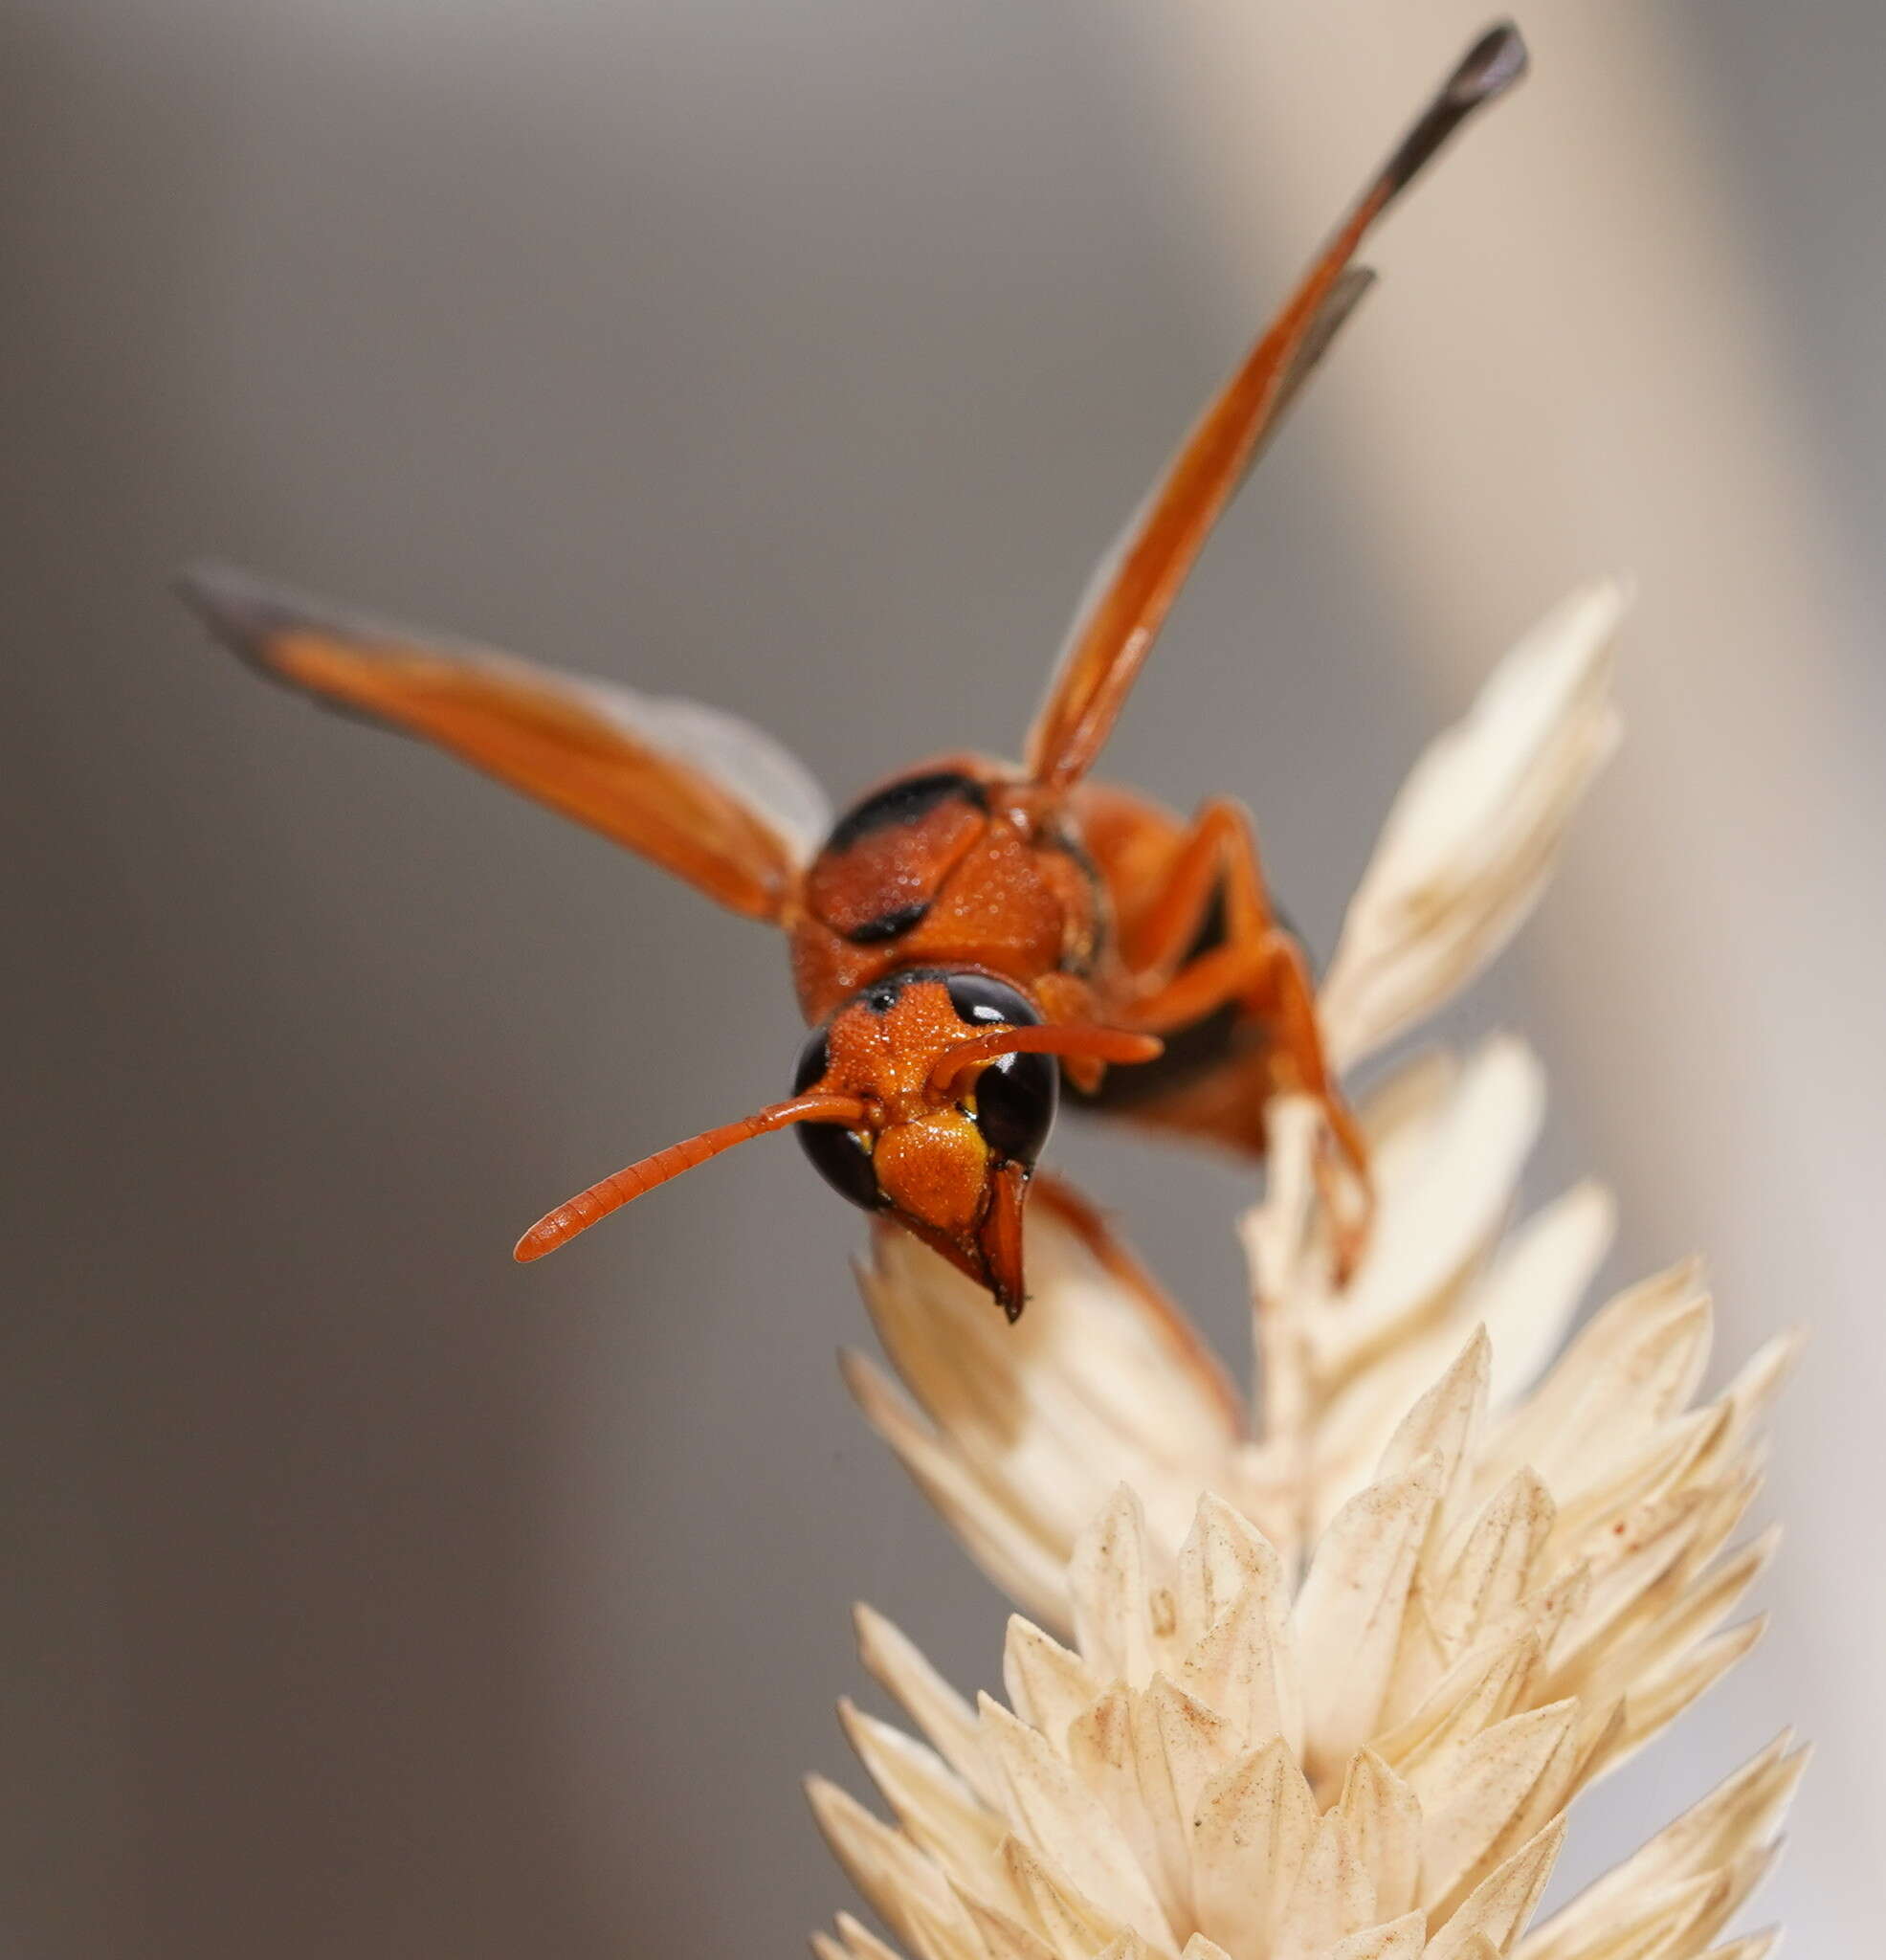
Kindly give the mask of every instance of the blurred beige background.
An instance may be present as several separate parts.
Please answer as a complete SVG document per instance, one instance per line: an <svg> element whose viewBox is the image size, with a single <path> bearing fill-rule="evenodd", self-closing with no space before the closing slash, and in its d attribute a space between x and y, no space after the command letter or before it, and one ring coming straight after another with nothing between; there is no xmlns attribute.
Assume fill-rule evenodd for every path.
<svg viewBox="0 0 1886 1960"><path fill-rule="evenodd" d="M1453 1L1037 0L1029 5L722 0L9 0L4 22L5 565L10 1275L0 1367L0 1503L6 1514L0 1949L35 1956L594 1955L787 1951L847 1893L799 1805L798 1773L844 1762L830 1701L857 1684L845 1605L868 1594L969 1684L994 1677L1001 1609L848 1410L831 1358L863 1325L846 1272L854 1223L787 1146L742 1153L528 1276L505 1253L540 1207L636 1151L747 1107L786 1079L798 1036L777 947L655 874L416 749L307 712L206 652L162 593L168 567L205 549L400 614L748 711L804 752L839 794L933 747L1013 745L1087 567L1290 272L1480 16ZM1536 77L1437 170L1373 254L1386 282L1209 553L1118 738L1111 768L1182 803L1226 789L1252 800L1292 911L1324 948L1398 772L1517 629L1591 569L1631 569L1642 587L1622 686L1631 730L1544 915L1459 1024L1523 1023L1558 1086L1541 1187L1593 1167L1622 1191L1620 1279L1700 1244L1712 1253L1729 1357L1797 1318L1818 1337L1787 1407L1770 1507L1788 1524L1767 1647L1581 1815L1568 1877L1624 1850L1791 1718L1821 1744L1785 1869L1764 1897L1804 1954L1864 1951L1882 1906L1879 1200L1882 745L1886 12L1860 0L1551 0L1524 11ZM1060 1159L1137 1216L1140 1240L1227 1340L1241 1319L1228 1173L1138 1145L1069 1133Z"/></svg>

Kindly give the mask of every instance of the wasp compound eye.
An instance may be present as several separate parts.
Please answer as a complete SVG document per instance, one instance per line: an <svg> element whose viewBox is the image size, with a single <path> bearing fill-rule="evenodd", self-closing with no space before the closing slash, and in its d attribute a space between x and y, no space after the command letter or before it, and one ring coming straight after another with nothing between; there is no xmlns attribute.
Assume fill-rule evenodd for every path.
<svg viewBox="0 0 1886 1960"><path fill-rule="evenodd" d="M991 1060L977 1077L974 1089L976 1121L986 1143L998 1160L1032 1165L1045 1145L1055 1116L1060 1073L1054 1058L1035 1054L1010 1054ZM1014 988L990 976L967 971L949 974L945 985L960 1018L974 1027L1040 1025L1041 1013Z"/></svg>
<svg viewBox="0 0 1886 1960"><path fill-rule="evenodd" d="M948 973L945 983L949 997L960 1018L969 1025L981 1028L1003 1024L1017 1026L1040 1025L1042 1016L1032 1004L1013 987L986 974L968 971Z"/></svg>
<svg viewBox="0 0 1886 1960"><path fill-rule="evenodd" d="M794 1131L808 1158L829 1185L853 1203L868 1211L881 1210L883 1201L871 1156L851 1132L835 1124L808 1122L797 1125ZM825 1076L830 1062L825 1032L821 1029L812 1032L801 1052L793 1084L794 1094L805 1094Z"/></svg>
<svg viewBox="0 0 1886 1960"><path fill-rule="evenodd" d="M996 1058L982 1070L974 1085L976 1122L986 1142L996 1158L1032 1166L1041 1152L1052 1129L1058 1102L1059 1068L1054 1057L1037 1054L1011 1054Z"/></svg>

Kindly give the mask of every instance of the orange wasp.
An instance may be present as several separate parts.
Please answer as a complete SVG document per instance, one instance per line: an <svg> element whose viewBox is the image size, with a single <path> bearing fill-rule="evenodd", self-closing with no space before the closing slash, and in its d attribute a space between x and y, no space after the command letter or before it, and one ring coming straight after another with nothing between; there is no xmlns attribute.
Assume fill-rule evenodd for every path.
<svg viewBox="0 0 1886 1960"><path fill-rule="evenodd" d="M1248 813L1232 799L1209 799L1188 824L1137 794L1086 780L1183 581L1266 438L1369 282L1352 260L1366 232L1465 119L1521 77L1527 57L1518 31L1502 24L1476 41L1356 202L1275 320L1204 414L1095 579L1029 736L1022 766L954 754L889 779L832 823L816 786L776 744L728 715L360 622L221 568L186 573L182 591L222 639L267 676L440 746L676 873L734 910L787 931L799 1003L813 1030L800 1056L790 1097L633 1163L548 1214L516 1246L520 1260L546 1254L630 1200L739 1143L792 1125L815 1167L848 1200L901 1225L987 1289L1012 1321L1024 1307L1023 1207L1065 1082L1081 1102L1257 1156L1264 1150L1266 1099L1284 1090L1315 1098L1326 1116L1323 1170L1331 1197L1339 1156L1362 1200L1337 1239L1352 1258L1366 1221L1368 1164L1365 1143L1324 1060L1305 955L1271 904Z"/></svg>

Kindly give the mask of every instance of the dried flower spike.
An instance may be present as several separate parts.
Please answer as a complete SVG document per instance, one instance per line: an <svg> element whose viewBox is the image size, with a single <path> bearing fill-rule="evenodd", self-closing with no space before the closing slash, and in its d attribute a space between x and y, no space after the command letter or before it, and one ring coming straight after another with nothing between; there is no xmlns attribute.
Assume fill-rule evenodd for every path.
<svg viewBox="0 0 1886 1960"><path fill-rule="evenodd" d="M1368 1489L1331 1534L1295 1601L1280 1556L1231 1506L1204 1498L1168 1580L1157 1582L1140 1506L1123 1491L1080 1540L1072 1573L1077 1637L1071 1650L1018 1615L1003 1659L1009 1706L984 1696L974 1713L876 1615L859 1615L864 1660L929 1740L926 1747L847 1705L846 1731L899 1821L887 1828L832 1785L814 1781L811 1801L832 1847L876 1912L926 1960L1121 1953L1306 1960L1514 1950L1548 1877L1572 1795L1629 1753L1710 1670L1673 1648L1636 1678L1671 1685L1643 1723L1586 1659L1597 1598L1631 1593L1641 1646L1724 1607L1619 1578L1640 1548L1572 1580L1540 1572L1554 1524L1536 1480L1520 1475L1463 1522L1450 1558L1438 1554L1451 1453L1444 1445ZM1557 1960L1639 1950L1683 1959L1702 1953L1757 1880L1801 1760L1782 1741L1517 1951ZM1385 1628L1400 1619L1450 1654L1431 1680ZM1469 1367L1410 1419L1411 1432L1450 1427ZM1627 1925L1650 1945L1609 1945Z"/></svg>

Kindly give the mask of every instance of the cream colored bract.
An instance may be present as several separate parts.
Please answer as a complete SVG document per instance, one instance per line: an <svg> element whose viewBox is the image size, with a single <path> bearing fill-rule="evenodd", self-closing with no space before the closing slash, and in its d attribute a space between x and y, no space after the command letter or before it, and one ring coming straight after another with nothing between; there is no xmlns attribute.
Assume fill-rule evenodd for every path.
<svg viewBox="0 0 1886 1960"><path fill-rule="evenodd" d="M810 1786L824 1831L867 1900L921 1960L1754 1960L1765 1938L1712 1948L1764 1869L1801 1759L1779 1741L1565 1910L1528 1932L1576 1794L1655 1735L1754 1644L1760 1622L1719 1630L1773 1548L1771 1535L1727 1548L1760 1481L1764 1424L1794 1343L1770 1343L1714 1401L1695 1402L1710 1347L1710 1305L1696 1266L1685 1264L1611 1299L1552 1363L1611 1235L1609 1198L1583 1185L1507 1230L1544 1100L1539 1069L1520 1042L1498 1036L1469 1056L1423 1055L1393 1072L1361 1110L1375 1151L1379 1214L1365 1263L1338 1292L1311 1172L1317 1116L1308 1103L1276 1108L1266 1199L1247 1219L1260 1390L1254 1421L1190 1325L1149 1280L1036 1208L1029 1312L1010 1329L977 1289L902 1235L880 1235L863 1288L898 1383L855 1354L845 1374L862 1407L976 1559L1034 1618L1010 1622L1002 1703L965 1704L884 1620L860 1614L863 1659L927 1741L845 1707L846 1729L897 1820L886 1825L827 1782ZM1574 596L1507 658L1469 715L1414 769L1351 907L1321 1001L1331 1047L1351 1066L1434 1011L1505 943L1538 896L1577 799L1616 739L1609 674L1622 593L1605 584ZM845 1917L827 1960L882 1960L888 1949Z"/></svg>

